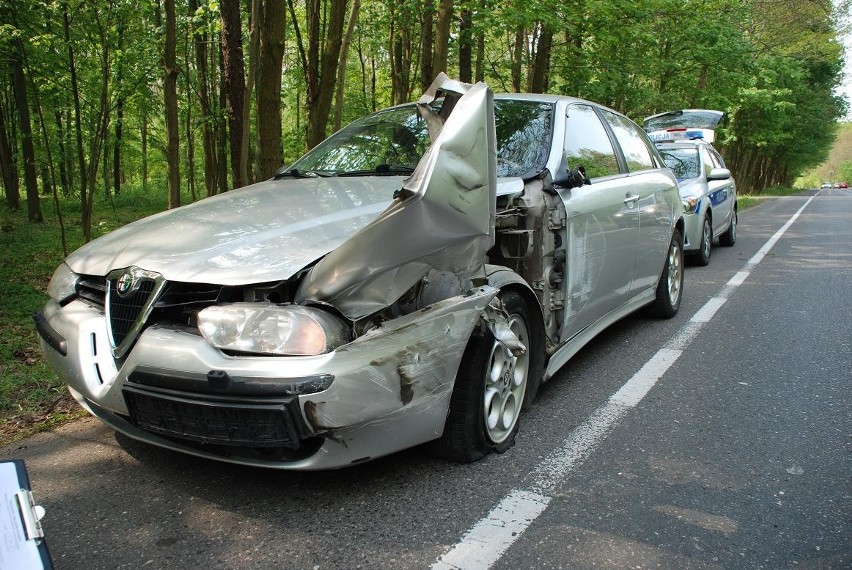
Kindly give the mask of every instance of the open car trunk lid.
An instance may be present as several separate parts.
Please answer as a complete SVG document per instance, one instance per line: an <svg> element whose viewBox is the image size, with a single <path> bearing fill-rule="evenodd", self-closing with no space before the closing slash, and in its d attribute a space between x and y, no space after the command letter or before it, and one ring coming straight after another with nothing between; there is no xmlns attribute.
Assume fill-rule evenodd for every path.
<svg viewBox="0 0 852 570"><path fill-rule="evenodd" d="M659 141L703 139L711 144L714 140L716 128L724 116L723 111L702 109L685 109L661 113L643 119L643 127L648 133L652 141Z"/></svg>

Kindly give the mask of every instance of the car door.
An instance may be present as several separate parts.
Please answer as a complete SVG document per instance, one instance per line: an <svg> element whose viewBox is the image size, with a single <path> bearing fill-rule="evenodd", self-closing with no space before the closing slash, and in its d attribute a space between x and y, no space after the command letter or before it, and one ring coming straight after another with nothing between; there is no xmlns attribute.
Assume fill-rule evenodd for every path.
<svg viewBox="0 0 852 570"><path fill-rule="evenodd" d="M634 244L633 266L630 290L631 297L657 284L671 236L673 213L669 202L664 195L677 185L669 170L661 170L662 165L645 133L634 123L625 117L607 110L600 110L612 130L623 154L628 173L623 182L629 194L636 197L635 207L638 218L638 230Z"/></svg>
<svg viewBox="0 0 852 570"><path fill-rule="evenodd" d="M736 198L734 178L730 176L724 179L710 179L708 174L708 196L713 212L713 235L718 236L726 230L730 223ZM702 147L705 164L710 165L712 169L721 169L726 168L723 159L715 150L709 147Z"/></svg>
<svg viewBox="0 0 852 570"><path fill-rule="evenodd" d="M592 105L584 104L568 105L564 143L564 154L568 169L584 167L589 183L573 188L560 188L558 191L565 204L567 219L567 255L564 283L566 302L565 321L562 331L562 339L567 340L625 302L628 297L639 222L637 204L630 189L625 183L626 174L612 138Z"/></svg>

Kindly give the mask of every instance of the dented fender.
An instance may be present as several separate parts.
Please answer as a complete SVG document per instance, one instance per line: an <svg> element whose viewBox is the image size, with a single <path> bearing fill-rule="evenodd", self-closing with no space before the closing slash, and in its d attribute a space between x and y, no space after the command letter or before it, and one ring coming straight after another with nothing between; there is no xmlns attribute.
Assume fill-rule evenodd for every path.
<svg viewBox="0 0 852 570"><path fill-rule="evenodd" d="M417 311L386 322L352 342L334 351L323 364L323 370L335 376L335 380L329 389L319 393L300 396L306 422L315 433L322 435L368 423L376 427L386 424L392 429L396 421L413 422L412 416L427 416L426 422L429 426L426 440L440 435L458 367L472 331L497 295L498 290L488 285L475 289L471 294L452 297Z"/></svg>

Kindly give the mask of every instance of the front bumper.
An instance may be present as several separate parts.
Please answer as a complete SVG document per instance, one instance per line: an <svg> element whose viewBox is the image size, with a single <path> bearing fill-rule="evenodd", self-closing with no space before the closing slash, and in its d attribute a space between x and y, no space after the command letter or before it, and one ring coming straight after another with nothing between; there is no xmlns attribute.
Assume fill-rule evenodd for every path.
<svg viewBox="0 0 852 570"><path fill-rule="evenodd" d="M157 324L146 329L122 362L113 359L103 311L78 299L62 307L51 301L36 318L45 357L83 407L115 429L135 439L193 455L242 464L288 469L326 469L351 465L429 441L442 434L457 369L469 337L480 315L498 291L486 285L467 296L454 297L391 321L329 354L307 357L230 356L209 345L193 328Z"/></svg>
<svg viewBox="0 0 852 570"><path fill-rule="evenodd" d="M702 204L698 212L685 212L684 218L684 251L688 253L695 252L699 250L701 246L701 235L706 208Z"/></svg>

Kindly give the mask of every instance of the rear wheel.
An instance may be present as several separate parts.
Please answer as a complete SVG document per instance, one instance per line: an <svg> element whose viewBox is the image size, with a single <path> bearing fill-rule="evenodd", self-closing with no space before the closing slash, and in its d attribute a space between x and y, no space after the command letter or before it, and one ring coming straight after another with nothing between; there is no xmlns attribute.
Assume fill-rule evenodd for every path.
<svg viewBox="0 0 852 570"><path fill-rule="evenodd" d="M732 213L731 222L728 229L723 233L719 237L720 245L728 247L735 245L736 239L737 213L735 208Z"/></svg>
<svg viewBox="0 0 852 570"><path fill-rule="evenodd" d="M664 267L657 287L655 300L649 307L649 312L653 315L666 318L671 318L676 314L681 303L684 277L683 254L683 241L679 230L675 229L668 250Z"/></svg>
<svg viewBox="0 0 852 570"><path fill-rule="evenodd" d="M538 319L533 319L528 306L521 295L513 291L501 292L501 299L508 315L510 328L528 350L517 357L484 326L478 328L470 338L458 371L443 435L436 443L438 453L448 459L465 463L478 460L492 451L501 453L513 446L519 425L519 417L526 398L534 396L542 373L544 356L541 334L538 329Z"/></svg>

